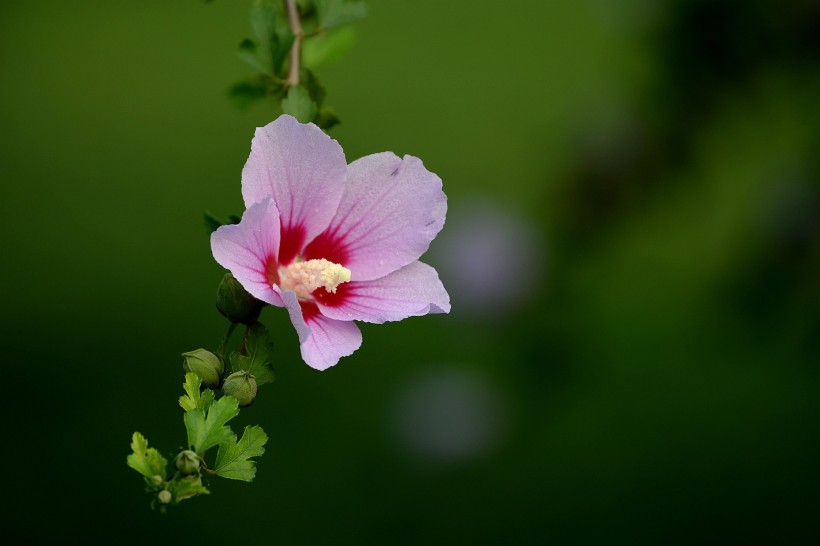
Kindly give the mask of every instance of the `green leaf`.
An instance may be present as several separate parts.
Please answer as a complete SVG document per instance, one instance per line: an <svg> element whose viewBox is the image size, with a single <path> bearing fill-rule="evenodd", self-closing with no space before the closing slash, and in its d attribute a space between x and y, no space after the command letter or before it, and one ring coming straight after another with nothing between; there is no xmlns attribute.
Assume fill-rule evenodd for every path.
<svg viewBox="0 0 820 546"><path fill-rule="evenodd" d="M326 29L343 25L366 16L367 14L367 7L364 0L314 0L320 26Z"/></svg>
<svg viewBox="0 0 820 546"><path fill-rule="evenodd" d="M322 107L326 94L326 90L314 72L306 68L304 83L311 99L314 102L318 109Z"/></svg>
<svg viewBox="0 0 820 546"><path fill-rule="evenodd" d="M222 225L222 223L207 211L204 214L204 223L206 230L209 234L212 233Z"/></svg>
<svg viewBox="0 0 820 546"><path fill-rule="evenodd" d="M345 27L315 36L305 40L302 47L302 60L304 65L308 67L314 68L322 64L337 61L350 51L355 44L356 40L356 31L351 27Z"/></svg>
<svg viewBox="0 0 820 546"><path fill-rule="evenodd" d="M274 345L270 342L268 332L262 324L258 322L250 326L245 341L246 356L236 352L230 354L230 360L232 372L236 372L244 370L249 372L254 376L258 386L275 381L275 376L271 361Z"/></svg>
<svg viewBox="0 0 820 546"><path fill-rule="evenodd" d="M259 57L257 51L257 45L253 40L246 38L240 44L238 52L238 55L240 59L253 68L262 73L269 75L273 75L271 72L271 68L264 63Z"/></svg>
<svg viewBox="0 0 820 546"><path fill-rule="evenodd" d="M290 50L294 37L283 11L282 2L275 3L271 0L255 0L251 7L250 18L251 25L257 38L258 48L258 56L263 64L269 65L272 69L271 74L279 74Z"/></svg>
<svg viewBox="0 0 820 546"><path fill-rule="evenodd" d="M215 394L213 390L209 389L205 389L201 394L198 408L207 411L213 403L215 398Z"/></svg>
<svg viewBox="0 0 820 546"><path fill-rule="evenodd" d="M196 409L188 412L183 416L188 435L188 444L201 456L210 448L228 440L233 434L230 428L224 425L239 413L238 401L233 396L224 396L217 401L211 404L207 412L202 409Z"/></svg>
<svg viewBox="0 0 820 546"><path fill-rule="evenodd" d="M214 401L214 393L210 388L200 393L201 383L201 379L194 373L190 372L185 374L185 381L182 386L187 393L179 398L179 405L187 412L193 411L199 409L206 411Z"/></svg>
<svg viewBox="0 0 820 546"><path fill-rule="evenodd" d="M187 394L182 396L179 399L179 405L187 412L192 411L199 408L201 380L195 373L190 372L185 374L185 382L183 383L183 387Z"/></svg>
<svg viewBox="0 0 820 546"><path fill-rule="evenodd" d="M254 103L262 99L267 95L270 88L265 82L258 78L252 78L239 81L228 89L228 98L239 108L246 108L250 106Z"/></svg>
<svg viewBox="0 0 820 546"><path fill-rule="evenodd" d="M315 120L315 124L322 129L326 131L337 125L341 123L341 121L337 114L336 114L331 110L326 108L321 111Z"/></svg>
<svg viewBox="0 0 820 546"><path fill-rule="evenodd" d="M300 123L307 123L313 121L317 112L317 106L310 97L309 93L303 86L299 85L289 89L287 96L282 102L283 113L291 115L297 119Z"/></svg>
<svg viewBox="0 0 820 546"><path fill-rule="evenodd" d="M220 445L216 460L214 472L221 477L249 482L254 479L256 472L256 462L249 459L262 455L265 451L264 446L268 439L266 434L259 425L246 427L241 439L237 443L235 435Z"/></svg>
<svg viewBox="0 0 820 546"><path fill-rule="evenodd" d="M238 224L242 219L234 215L230 215L228 221L223 221L217 218L213 215L206 211L204 213L204 221L205 227L208 233L213 233L217 229L223 225Z"/></svg>
<svg viewBox="0 0 820 546"><path fill-rule="evenodd" d="M174 501L177 503L197 495L211 493L208 489L202 485L202 479L198 476L191 475L180 479L171 480L168 484L168 490L172 493Z"/></svg>
<svg viewBox="0 0 820 546"><path fill-rule="evenodd" d="M150 479L158 475L164 480L166 476L167 461L156 449L148 447L148 443L145 437L138 432L134 432L132 437L131 448L133 453L127 456L127 465L132 468L147 478Z"/></svg>

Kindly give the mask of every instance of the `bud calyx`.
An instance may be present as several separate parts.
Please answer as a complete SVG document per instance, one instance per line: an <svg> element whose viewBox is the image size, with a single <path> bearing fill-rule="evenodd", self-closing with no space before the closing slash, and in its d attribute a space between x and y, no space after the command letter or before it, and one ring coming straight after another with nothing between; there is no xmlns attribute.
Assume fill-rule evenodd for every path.
<svg viewBox="0 0 820 546"><path fill-rule="evenodd" d="M224 371L224 364L218 356L204 349L197 349L197 350L181 354L185 360L184 361L183 367L186 372L193 372L201 379L203 384L207 387L215 387L219 385L221 375Z"/></svg>
<svg viewBox="0 0 820 546"><path fill-rule="evenodd" d="M223 394L235 397L241 406L247 406L251 404L255 398L257 393L257 384L255 376L246 371L242 370L229 375L225 380L223 386Z"/></svg>
<svg viewBox="0 0 820 546"><path fill-rule="evenodd" d="M175 460L175 464L177 468L182 474L189 475L198 473L200 469L201 461L195 452L188 450L184 450L178 454Z"/></svg>
<svg viewBox="0 0 820 546"><path fill-rule="evenodd" d="M245 290L243 286L235 279L231 273L227 273L223 278L217 289L216 306L220 313L234 323L252 324L256 322L258 318L264 303L257 299Z"/></svg>

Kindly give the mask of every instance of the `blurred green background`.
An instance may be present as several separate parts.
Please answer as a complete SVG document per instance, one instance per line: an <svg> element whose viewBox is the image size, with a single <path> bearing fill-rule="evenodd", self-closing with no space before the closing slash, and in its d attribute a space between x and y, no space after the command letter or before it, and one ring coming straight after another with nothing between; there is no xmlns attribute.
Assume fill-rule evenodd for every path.
<svg viewBox="0 0 820 546"><path fill-rule="evenodd" d="M111 543L191 543L214 540L292 544L811 543L820 539L820 102L820 4L814 1L646 0L573 0L517 1L371 0L369 18L357 23L358 45L343 59L318 71L344 124L332 130L350 159L385 150L416 155L443 179L450 205L447 224L425 259L438 268L453 298L453 313L363 328L363 348L326 373L315 372L300 361L295 334L284 312L269 308L262 316L276 343L278 378L236 424L260 423L271 438L254 484L214 481L211 496L188 501L164 517L149 510L140 476L124 465L131 433L138 429L165 454L173 454L183 439L180 352L217 343L226 325L212 301L222 270L212 259L201 216L205 208L221 216L241 212L240 175L254 130L277 115L267 104L239 111L225 98L228 86L251 72L236 57L237 44L250 33L247 0L3 1L0 5L0 141L3 343L6 402L4 535L38 543L98 538Z"/></svg>

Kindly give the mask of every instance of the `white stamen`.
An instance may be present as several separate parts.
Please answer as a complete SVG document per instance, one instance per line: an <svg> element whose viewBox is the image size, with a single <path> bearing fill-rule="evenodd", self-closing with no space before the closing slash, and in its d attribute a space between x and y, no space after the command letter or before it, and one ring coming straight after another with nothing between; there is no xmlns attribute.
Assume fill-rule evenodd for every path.
<svg viewBox="0 0 820 546"><path fill-rule="evenodd" d="M349 269L325 259L312 259L310 260L294 262L286 267L280 267L279 272L280 281L279 285L282 290L293 290L299 299L309 299L311 292L323 286L329 293L335 293L339 284L350 281L351 273Z"/></svg>

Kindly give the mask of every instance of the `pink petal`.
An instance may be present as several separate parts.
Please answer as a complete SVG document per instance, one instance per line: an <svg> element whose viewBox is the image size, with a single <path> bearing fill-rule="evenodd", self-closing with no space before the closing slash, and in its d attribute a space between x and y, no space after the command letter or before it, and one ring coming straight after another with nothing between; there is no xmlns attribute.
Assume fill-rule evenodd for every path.
<svg viewBox="0 0 820 546"><path fill-rule="evenodd" d="M341 146L313 124L301 124L291 116L283 115L269 124L256 130L250 155L244 167L242 175L242 193L247 207L268 197L272 197L280 213L282 223L279 262L283 265L290 263L303 247L325 229L335 214L343 192L346 169L346 161Z"/></svg>
<svg viewBox="0 0 820 546"><path fill-rule="evenodd" d="M322 371L338 363L341 357L349 356L361 346L362 340L362 334L354 322L334 320L322 315L314 303L310 302L300 302L293 291L279 292L299 337L302 358L312 368Z"/></svg>
<svg viewBox="0 0 820 546"><path fill-rule="evenodd" d="M256 298L277 306L283 306L280 296L273 290L271 284L276 281L270 277L276 274L276 258L280 248L279 213L272 199L266 199L246 210L239 224L221 226L211 236L211 245L213 256L218 263L230 271L243 287Z"/></svg>
<svg viewBox="0 0 820 546"><path fill-rule="evenodd" d="M351 270L352 280L361 281L378 279L417 260L427 249L444 224L447 202L440 178L426 169L418 158L406 156L402 159L389 152L364 157L348 165L347 185L336 214L327 230L314 240L305 250L305 258L324 258L343 265Z"/></svg>
<svg viewBox="0 0 820 546"><path fill-rule="evenodd" d="M319 309L323 315L336 320L359 320L374 323L401 320L408 317L425 315L429 313L449 313L450 309L449 297L440 280L435 269L421 261L416 261L378 280L351 282L340 285L334 295L321 289L314 292Z"/></svg>

